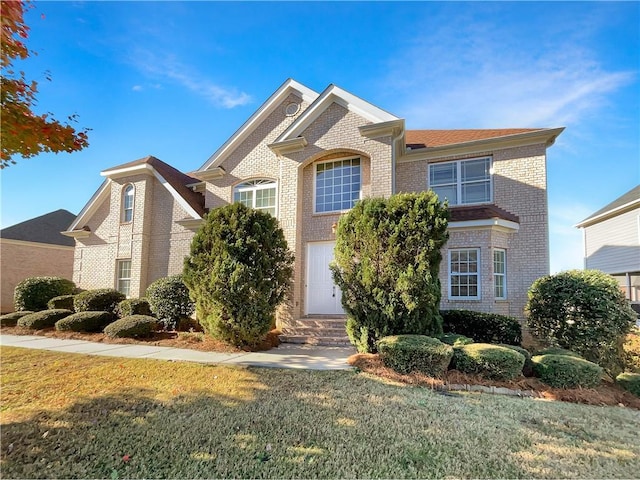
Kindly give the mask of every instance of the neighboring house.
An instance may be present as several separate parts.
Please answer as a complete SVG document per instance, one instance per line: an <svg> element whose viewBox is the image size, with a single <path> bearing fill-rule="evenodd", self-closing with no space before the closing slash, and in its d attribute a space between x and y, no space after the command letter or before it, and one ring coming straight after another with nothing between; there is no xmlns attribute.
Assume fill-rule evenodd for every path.
<svg viewBox="0 0 640 480"><path fill-rule="evenodd" d="M451 205L450 238L443 255L440 277L442 284L442 309L462 308L522 316L527 290L533 281L549 271L546 176L546 150L564 129L406 130L405 121L332 84L319 94L293 80L287 80L199 169L186 176L152 156L103 171L106 180L65 234L76 238L74 281L83 288L115 287L133 297L143 294L147 285L159 277L180 272L192 238L205 211L236 201L276 215L296 260L291 297L287 306L279 311L278 320L281 326L305 317L342 315L340 292L333 283L328 266L333 257L336 222L359 198L433 189Z"/></svg>
<svg viewBox="0 0 640 480"><path fill-rule="evenodd" d="M28 277L41 276L58 276L71 279L73 275L74 241L60 233L68 227L74 220L76 216L70 212L61 209L20 223L0 230L0 283L1 287L0 304L0 312L5 313L13 311L14 289L18 283Z"/></svg>
<svg viewBox="0 0 640 480"><path fill-rule="evenodd" d="M575 226L583 229L585 268L600 270L615 277L631 303L640 304L640 184L626 193L582 221Z"/></svg>

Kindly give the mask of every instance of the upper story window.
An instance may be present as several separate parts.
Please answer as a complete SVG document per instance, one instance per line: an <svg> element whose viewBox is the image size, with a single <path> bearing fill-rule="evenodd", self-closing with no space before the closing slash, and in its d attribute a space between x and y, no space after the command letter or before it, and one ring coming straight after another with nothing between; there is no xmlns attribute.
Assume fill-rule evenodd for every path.
<svg viewBox="0 0 640 480"><path fill-rule="evenodd" d="M234 202L239 202L251 208L264 211L269 213L275 217L276 215L276 182L272 180L262 179L248 181L238 185L234 189Z"/></svg>
<svg viewBox="0 0 640 480"><path fill-rule="evenodd" d="M130 184L125 187L123 191L122 204L122 222L125 223L131 222L133 219L134 195L135 191L133 185Z"/></svg>
<svg viewBox="0 0 640 480"><path fill-rule="evenodd" d="M315 213L321 213L347 210L353 207L356 201L360 199L361 183L361 162L360 158L352 158L315 163Z"/></svg>
<svg viewBox="0 0 640 480"><path fill-rule="evenodd" d="M492 202L492 190L491 157L429 164L429 188L435 192L441 201L447 199L450 205L460 205L484 203Z"/></svg>

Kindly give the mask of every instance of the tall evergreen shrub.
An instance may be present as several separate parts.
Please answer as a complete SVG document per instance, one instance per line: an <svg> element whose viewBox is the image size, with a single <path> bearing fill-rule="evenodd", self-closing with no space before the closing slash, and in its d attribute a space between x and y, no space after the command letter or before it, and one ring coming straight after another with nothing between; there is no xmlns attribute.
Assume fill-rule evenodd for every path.
<svg viewBox="0 0 640 480"><path fill-rule="evenodd" d="M339 220L336 236L335 260L331 267L335 281L342 291L342 304L348 316L347 331L351 341L361 352L376 352L376 341L386 336L401 334L414 334L438 337L442 332L442 319L438 309L441 296L440 282L438 276L441 259L440 250L448 239L447 228L449 214L446 205L441 204L432 191L417 193L407 193L394 195L388 199L376 198L364 199Z"/></svg>

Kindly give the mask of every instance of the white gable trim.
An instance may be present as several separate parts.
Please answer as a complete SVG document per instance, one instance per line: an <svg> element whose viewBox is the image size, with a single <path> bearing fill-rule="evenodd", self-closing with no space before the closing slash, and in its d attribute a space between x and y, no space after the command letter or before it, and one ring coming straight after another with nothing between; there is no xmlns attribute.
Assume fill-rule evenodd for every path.
<svg viewBox="0 0 640 480"><path fill-rule="evenodd" d="M314 102L318 96L318 93L290 78L282 84L243 125L198 169L202 171L217 167L221 164L225 157L244 141L267 116L271 114L274 110L291 92L310 104Z"/></svg>
<svg viewBox="0 0 640 480"><path fill-rule="evenodd" d="M197 219L201 219L201 217L189 204L173 187L169 182L164 179L156 170L152 168L153 173L156 179L171 193L174 198L178 203L192 218Z"/></svg>
<svg viewBox="0 0 640 480"><path fill-rule="evenodd" d="M399 118L360 98L340 88L335 85L331 84L320 95L313 104L309 106L303 114L294 122L276 139L274 143L279 143L297 137L317 119L332 103L336 103L359 115L373 123L378 123L398 120Z"/></svg>
<svg viewBox="0 0 640 480"><path fill-rule="evenodd" d="M110 179L106 179L94 194L89 201L81 211L69 228L68 233L82 228L87 219L93 215L102 202L107 196L110 190L109 186L112 180Z"/></svg>

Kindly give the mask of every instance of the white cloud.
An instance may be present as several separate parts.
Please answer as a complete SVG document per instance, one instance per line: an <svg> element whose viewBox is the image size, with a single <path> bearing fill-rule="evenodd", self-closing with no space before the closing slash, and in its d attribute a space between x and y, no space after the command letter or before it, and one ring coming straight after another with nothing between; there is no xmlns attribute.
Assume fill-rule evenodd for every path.
<svg viewBox="0 0 640 480"><path fill-rule="evenodd" d="M142 91L143 89L144 88L140 85L135 85L132 87L132 91Z"/></svg>

